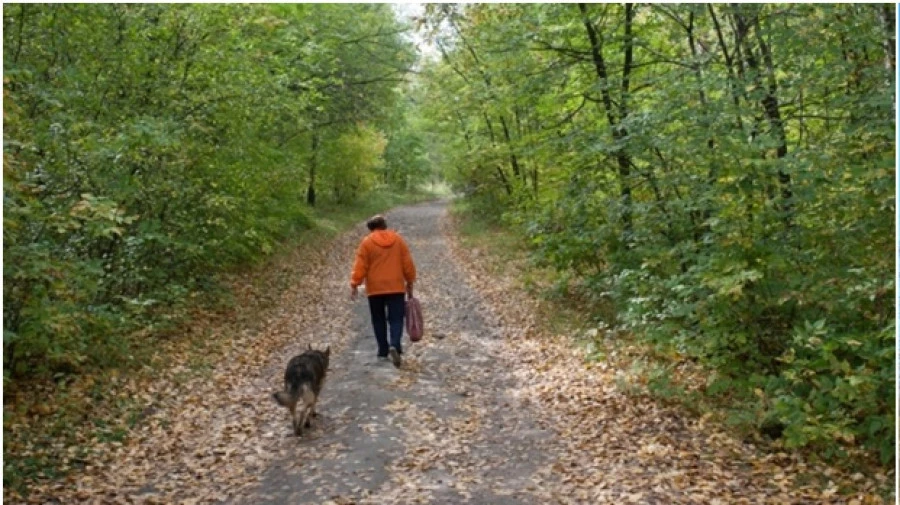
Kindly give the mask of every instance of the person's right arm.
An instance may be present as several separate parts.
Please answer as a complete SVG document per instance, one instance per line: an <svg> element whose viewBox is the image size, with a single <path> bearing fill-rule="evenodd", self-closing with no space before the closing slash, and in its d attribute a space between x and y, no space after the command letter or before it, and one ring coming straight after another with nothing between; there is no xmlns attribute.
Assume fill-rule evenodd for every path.
<svg viewBox="0 0 900 505"><path fill-rule="evenodd" d="M355 299L358 293L358 287L365 279L368 272L368 260L364 245L365 241L363 241L358 247L354 264L351 274L350 284L351 290L351 299Z"/></svg>

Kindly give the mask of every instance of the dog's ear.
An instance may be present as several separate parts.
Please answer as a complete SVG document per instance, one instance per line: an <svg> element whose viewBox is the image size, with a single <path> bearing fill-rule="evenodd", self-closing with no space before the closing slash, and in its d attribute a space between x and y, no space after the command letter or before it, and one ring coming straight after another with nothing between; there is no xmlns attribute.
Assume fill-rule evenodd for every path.
<svg viewBox="0 0 900 505"><path fill-rule="evenodd" d="M330 345L328 345L325 350L324 352L326 357L329 357L330 355Z"/></svg>
<svg viewBox="0 0 900 505"><path fill-rule="evenodd" d="M308 342L308 350L313 350L313 349L310 342L309 344Z"/></svg>

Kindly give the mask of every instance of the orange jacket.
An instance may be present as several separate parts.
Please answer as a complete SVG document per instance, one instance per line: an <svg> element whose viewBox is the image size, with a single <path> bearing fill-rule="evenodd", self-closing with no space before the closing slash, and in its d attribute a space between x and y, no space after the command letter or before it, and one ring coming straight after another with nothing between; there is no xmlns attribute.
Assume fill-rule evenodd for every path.
<svg viewBox="0 0 900 505"><path fill-rule="evenodd" d="M406 243L401 236L392 230L374 230L362 240L358 248L351 276L350 287L356 287L365 282L367 296L383 294L393 294L406 292L406 284L412 284L416 278L416 269Z"/></svg>

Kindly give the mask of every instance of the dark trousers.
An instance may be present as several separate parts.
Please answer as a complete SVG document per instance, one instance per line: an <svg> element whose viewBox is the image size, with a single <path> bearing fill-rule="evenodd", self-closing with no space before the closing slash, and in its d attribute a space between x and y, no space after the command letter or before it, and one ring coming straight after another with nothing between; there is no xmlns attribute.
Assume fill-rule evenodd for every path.
<svg viewBox="0 0 900 505"><path fill-rule="evenodd" d="M390 346L402 352L401 342L403 331L403 323L405 312L405 293L372 295L368 299L373 327L378 347L378 356L387 356L389 351L387 326L390 325Z"/></svg>

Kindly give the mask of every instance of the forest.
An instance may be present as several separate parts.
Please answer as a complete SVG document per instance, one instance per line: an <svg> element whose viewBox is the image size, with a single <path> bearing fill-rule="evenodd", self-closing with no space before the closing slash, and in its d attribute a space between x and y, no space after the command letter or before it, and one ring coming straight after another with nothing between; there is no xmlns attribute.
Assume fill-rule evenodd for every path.
<svg viewBox="0 0 900 505"><path fill-rule="evenodd" d="M424 115L441 141L429 154L480 215L497 218L527 239L534 261L557 271L556 290L596 308L600 326L636 334L663 352L713 370L707 384L696 385L707 394L740 401L747 409L739 415L785 441L789 447L817 446L828 455L840 452L840 441L865 446L887 463L894 458L895 338L894 277L896 69L894 7L882 5L640 5L636 4L470 5L464 7L432 5L424 22L441 59L426 69Z"/></svg>
<svg viewBox="0 0 900 505"><path fill-rule="evenodd" d="M209 289L216 273L269 255L278 243L309 226L308 209L320 203L345 204L380 186L409 189L428 176L420 135L408 126L410 104L399 88L415 58L413 47L399 38L403 30L387 5L346 6L342 5L19 5L4 8L4 255L4 377L76 371L85 365L119 360L128 347L120 335L166 324L196 292Z"/></svg>
<svg viewBox="0 0 900 505"><path fill-rule="evenodd" d="M629 334L673 361L709 370L707 382L690 388L734 406L734 416L792 448L808 448L828 461L858 450L887 467L895 455L895 227L896 7L884 4L429 4L411 19L386 4L6 4L3 10L4 111L3 334L4 391L26 390L35 381L53 381L127 363L136 346L152 346L156 336L184 322L199 298L216 295L221 274L259 263L313 226L313 212L346 207L384 191L413 195L435 181L445 181L473 217L507 229L527 246L533 266L554 272L549 295L583 306L603 335ZM4 411L15 407L5 394Z"/></svg>

